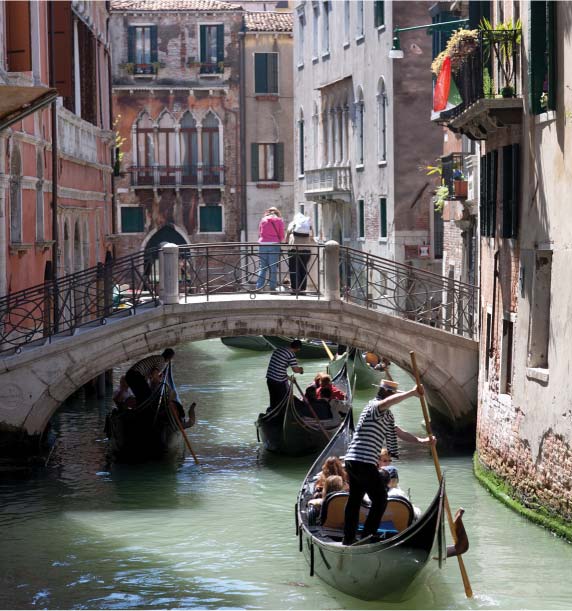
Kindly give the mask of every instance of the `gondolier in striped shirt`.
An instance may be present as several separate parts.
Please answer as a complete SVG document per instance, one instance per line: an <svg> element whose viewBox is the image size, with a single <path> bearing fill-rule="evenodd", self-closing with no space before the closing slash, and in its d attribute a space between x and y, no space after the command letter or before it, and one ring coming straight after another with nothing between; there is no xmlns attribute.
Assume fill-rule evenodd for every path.
<svg viewBox="0 0 572 611"><path fill-rule="evenodd" d="M303 374L303 368L298 365L296 358L296 353L301 349L302 345L301 340L293 340L288 347L282 347L275 350L270 359L266 375L268 388L270 397L270 409L280 404L283 398L288 394L289 390L288 375L287 371L290 366L295 373Z"/></svg>
<svg viewBox="0 0 572 611"><path fill-rule="evenodd" d="M161 355L153 355L145 358L138 362L129 369L125 375L126 382L134 393L138 406L151 396L152 392L148 379L153 369L157 368L162 375L175 354L173 349L167 347Z"/></svg>
<svg viewBox="0 0 572 611"><path fill-rule="evenodd" d="M396 426L393 415L389 408L410 397L420 395L423 391L422 387L415 387L406 392L397 392L398 383L390 380L382 380L376 398L367 404L361 415L345 457L345 466L349 476L349 498L346 506L343 545L354 544L358 525L360 505L366 492L372 502L364 527L362 539L376 533L387 504L387 492L388 476L386 471L377 469L377 462L382 448L386 447L392 456L398 457L397 438L422 444L435 444L435 437L419 438Z"/></svg>

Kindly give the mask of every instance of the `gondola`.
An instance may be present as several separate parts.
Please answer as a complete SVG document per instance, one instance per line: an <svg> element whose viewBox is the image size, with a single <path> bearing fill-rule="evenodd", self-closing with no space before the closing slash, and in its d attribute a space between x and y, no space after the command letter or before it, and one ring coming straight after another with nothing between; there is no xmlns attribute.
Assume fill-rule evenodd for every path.
<svg viewBox="0 0 572 611"><path fill-rule="evenodd" d="M379 385L383 376L383 372L376 370L367 363L361 350L353 348L342 355L337 356L336 360L329 362L328 369L330 375L334 376L344 365L347 359L348 374L351 380L355 377L355 387L360 390L365 389L370 389L372 385Z"/></svg>
<svg viewBox="0 0 572 611"><path fill-rule="evenodd" d="M310 566L310 575L316 575L335 588L359 599L399 601L407 597L407 590L432 557L436 555L440 563L446 554L443 529L443 512L445 489L443 477L434 499L415 523L406 499L390 499L385 513L381 520L376 542L368 543L368 539L351 546L342 546L343 524L343 512L348 493L338 493L330 497L324 525L315 524L308 502L313 497L313 484L326 458L330 456L344 456L354 431L351 409L343 424L308 472L299 493L296 508L296 529L299 540L299 549L304 555Z"/></svg>
<svg viewBox="0 0 572 611"><path fill-rule="evenodd" d="M329 356L321 340L313 339L302 339L302 347L296 354L296 359L321 359L328 358ZM265 336L264 337L274 348L285 347L289 347L294 338L281 336ZM330 342L326 342L331 352L335 354L337 350L337 345Z"/></svg>
<svg viewBox="0 0 572 611"><path fill-rule="evenodd" d="M262 442L265 449L269 451L291 456L298 456L318 452L327 444L334 435L351 406L352 395L346 368L342 369L332 381L335 385L346 394L346 401L331 401L331 410L334 417L330 419L316 419L312 414L319 415L303 399L296 396L293 383L290 387L290 392L279 405L260 415L255 423L257 431L258 440Z"/></svg>
<svg viewBox="0 0 572 611"><path fill-rule="evenodd" d="M138 462L148 460L158 459L175 450L182 447L182 437L173 412L169 405L169 396L180 406L179 398L172 376L171 366L169 364L162 383L144 403L132 408L114 408L107 417L106 429L109 439L109 447L113 460L121 462ZM184 417L181 406L178 414L181 423Z"/></svg>
<svg viewBox="0 0 572 611"><path fill-rule="evenodd" d="M273 350L273 346L266 341L263 336L237 336L235 337L225 337L221 338L222 343L228 347L256 351L269 351Z"/></svg>

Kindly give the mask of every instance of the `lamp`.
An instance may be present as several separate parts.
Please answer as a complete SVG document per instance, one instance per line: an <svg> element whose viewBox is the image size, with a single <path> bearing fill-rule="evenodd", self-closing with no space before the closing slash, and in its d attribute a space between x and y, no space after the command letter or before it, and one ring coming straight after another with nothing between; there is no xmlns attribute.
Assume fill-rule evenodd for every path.
<svg viewBox="0 0 572 611"><path fill-rule="evenodd" d="M389 53L389 59L402 59L404 56L403 50L401 49L399 35L396 28L394 32L393 43L392 47Z"/></svg>
<svg viewBox="0 0 572 611"><path fill-rule="evenodd" d="M403 50L401 49L399 36L399 32L427 29L430 34L433 30L442 31L452 30L458 27L462 27L467 25L470 19L461 19L445 22L439 22L423 25L403 28L395 27L393 31L394 35L393 40L393 44L389 54L389 59L402 59L404 56Z"/></svg>

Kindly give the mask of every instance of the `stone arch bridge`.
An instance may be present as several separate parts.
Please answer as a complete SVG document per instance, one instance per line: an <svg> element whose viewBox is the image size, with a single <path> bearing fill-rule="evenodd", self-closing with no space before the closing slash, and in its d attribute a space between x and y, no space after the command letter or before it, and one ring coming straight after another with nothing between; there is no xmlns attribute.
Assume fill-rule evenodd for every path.
<svg viewBox="0 0 572 611"><path fill-rule="evenodd" d="M357 253L351 265L343 261L344 250L334 242L317 249L308 263L307 287L305 293L279 293L252 286L257 245L227 245L196 247L163 246L157 262L131 257L99 267L66 288L62 283L56 291L52 284L39 287L34 295L12 296L12 305L0 301L4 324L0 357L0 451L38 439L59 405L77 389L114 365L143 357L179 343L217 337L260 334L323 338L383 354L405 370L410 370L409 350L415 350L433 420L458 431L475 423L478 367L478 343L468 335L476 333L471 317L446 316L446 309L460 313L460 306L446 300L449 280L432 275L429 279L435 285L432 296L439 295L442 301L427 300L426 278L410 268L402 271L413 278L411 285L394 273L399 265ZM281 254L277 266L286 265L293 253ZM376 276L380 262L394 272Z"/></svg>

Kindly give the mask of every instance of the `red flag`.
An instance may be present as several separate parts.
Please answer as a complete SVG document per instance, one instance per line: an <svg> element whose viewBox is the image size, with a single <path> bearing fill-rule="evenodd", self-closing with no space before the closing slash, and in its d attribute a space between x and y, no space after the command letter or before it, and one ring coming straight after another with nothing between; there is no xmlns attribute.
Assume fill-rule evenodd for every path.
<svg viewBox="0 0 572 611"><path fill-rule="evenodd" d="M451 80L451 61L450 57L446 57L444 60L436 82L434 91L433 110L435 112L440 112L446 108L450 90Z"/></svg>

